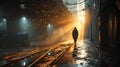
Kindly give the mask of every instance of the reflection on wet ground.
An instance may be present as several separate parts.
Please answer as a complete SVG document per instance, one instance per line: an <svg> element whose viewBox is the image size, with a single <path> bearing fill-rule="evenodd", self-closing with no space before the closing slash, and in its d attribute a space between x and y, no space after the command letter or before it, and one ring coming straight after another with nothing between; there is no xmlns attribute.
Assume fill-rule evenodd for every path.
<svg viewBox="0 0 120 67"><path fill-rule="evenodd" d="M96 48L96 44L94 44L87 40L82 41L78 42L77 41L77 45L74 49L74 44L67 52L58 63L58 64L55 65L55 67L100 67L98 57L98 49Z"/></svg>

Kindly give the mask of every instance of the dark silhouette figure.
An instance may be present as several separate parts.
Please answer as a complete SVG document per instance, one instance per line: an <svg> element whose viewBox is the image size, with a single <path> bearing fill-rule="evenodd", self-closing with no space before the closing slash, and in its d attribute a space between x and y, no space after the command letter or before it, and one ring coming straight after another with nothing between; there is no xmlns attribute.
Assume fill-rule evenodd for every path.
<svg viewBox="0 0 120 67"><path fill-rule="evenodd" d="M75 27L72 32L72 34L74 41L75 47L76 45L76 44L78 36L78 31L76 27Z"/></svg>

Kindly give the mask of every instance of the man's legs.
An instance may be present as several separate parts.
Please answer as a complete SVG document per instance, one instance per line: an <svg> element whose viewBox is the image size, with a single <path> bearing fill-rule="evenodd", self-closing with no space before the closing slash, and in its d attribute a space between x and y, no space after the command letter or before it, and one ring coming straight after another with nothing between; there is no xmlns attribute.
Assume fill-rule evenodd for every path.
<svg viewBox="0 0 120 67"><path fill-rule="evenodd" d="M74 42L75 46L73 47L77 47L76 46L77 39L74 39Z"/></svg>

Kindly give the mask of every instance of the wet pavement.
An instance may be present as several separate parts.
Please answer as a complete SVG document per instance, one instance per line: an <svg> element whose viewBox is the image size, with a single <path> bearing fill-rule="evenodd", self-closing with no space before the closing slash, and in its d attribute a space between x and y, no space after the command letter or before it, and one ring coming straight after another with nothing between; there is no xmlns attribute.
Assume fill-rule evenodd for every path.
<svg viewBox="0 0 120 67"><path fill-rule="evenodd" d="M63 56L58 62L57 64L52 67L100 67L100 62L98 58L99 53L98 55L99 51L96 47L98 46L95 44L94 44L88 40L85 40L81 41L77 42L76 46L77 44L76 48L74 48L74 44L69 48Z"/></svg>
<svg viewBox="0 0 120 67"><path fill-rule="evenodd" d="M100 62L98 58L98 54L99 52L97 48L96 49L96 45L87 40L83 40L85 41L81 41L77 42L77 45L75 49L74 50L74 45L72 46L71 47L64 55L56 65L53 66L56 67L100 67Z"/></svg>

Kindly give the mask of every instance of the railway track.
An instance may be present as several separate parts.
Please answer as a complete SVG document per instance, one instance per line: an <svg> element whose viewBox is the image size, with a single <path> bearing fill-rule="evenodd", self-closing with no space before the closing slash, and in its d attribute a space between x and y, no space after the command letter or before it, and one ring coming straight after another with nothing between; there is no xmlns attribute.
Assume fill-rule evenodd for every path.
<svg viewBox="0 0 120 67"><path fill-rule="evenodd" d="M4 60L9 59L13 57L18 56L19 53L19 55L24 53L24 55L27 51L28 52L38 49L36 48L32 49L30 49L18 52L4 56L1 58Z"/></svg>
<svg viewBox="0 0 120 67"><path fill-rule="evenodd" d="M27 67L51 67L59 61L60 59L71 45L66 45L68 46L63 45L65 46L61 45L53 49L49 52L47 53L49 54L46 54L42 57L38 59L34 62Z"/></svg>
<svg viewBox="0 0 120 67"><path fill-rule="evenodd" d="M49 49L41 49L43 50L36 48L38 49L33 49L29 51L28 50L20 52L20 53L10 56L6 58L2 58L4 59L0 61L1 65L0 63L0 67L5 67L10 65L18 61L22 60L26 58L28 58L41 52L48 50Z"/></svg>
<svg viewBox="0 0 120 67"><path fill-rule="evenodd" d="M10 57L4 60L5 62L7 62L0 66L1 67L51 67L56 63L58 62L56 61L60 61L59 60L64 54L71 45L72 44L60 44L62 45L55 46L51 48L47 48L42 50L38 49L34 49L31 53L25 54L27 55L22 54L22 56L21 56L15 57L17 56ZM29 52L28 50L27 52Z"/></svg>

